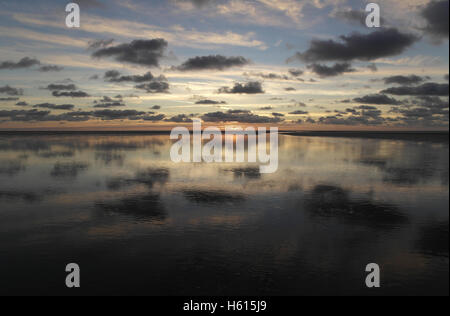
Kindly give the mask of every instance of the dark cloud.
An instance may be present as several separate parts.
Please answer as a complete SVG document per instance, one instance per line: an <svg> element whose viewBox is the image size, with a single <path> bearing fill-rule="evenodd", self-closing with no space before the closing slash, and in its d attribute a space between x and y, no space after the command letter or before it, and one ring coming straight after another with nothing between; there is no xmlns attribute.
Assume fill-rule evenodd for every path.
<svg viewBox="0 0 450 316"><path fill-rule="evenodd" d="M98 40L93 40L88 42L88 48L94 50L100 49L101 48L105 48L111 45L114 41L114 39L100 39Z"/></svg>
<svg viewBox="0 0 450 316"><path fill-rule="evenodd" d="M155 105L151 107L151 109L156 110L160 110L161 108L161 106L157 105Z"/></svg>
<svg viewBox="0 0 450 316"><path fill-rule="evenodd" d="M0 93L5 94L12 96L16 96L23 95L23 90L21 89L10 87L9 85L5 85L7 86L0 87Z"/></svg>
<svg viewBox="0 0 450 316"><path fill-rule="evenodd" d="M272 116L277 117L284 117L285 115L281 113L274 112L273 111Z"/></svg>
<svg viewBox="0 0 450 316"><path fill-rule="evenodd" d="M274 73L255 73L251 72L253 73L244 73L243 75L248 77L251 76L255 77L259 77L263 79L274 80L289 80L293 79L288 76Z"/></svg>
<svg viewBox="0 0 450 316"><path fill-rule="evenodd" d="M315 64L309 65L308 68L313 72L323 78L326 77L338 76L344 73L354 72L356 70L352 68L350 63L336 63L336 64L330 67L325 65Z"/></svg>
<svg viewBox="0 0 450 316"><path fill-rule="evenodd" d="M64 92L57 91L53 91L52 94L55 97L63 97L80 98L89 97L90 95L85 92L81 91L62 91Z"/></svg>
<svg viewBox="0 0 450 316"><path fill-rule="evenodd" d="M251 123L278 123L284 120L278 117L268 117L256 115L249 111L239 110L230 110L226 112L217 112L204 114L201 119L206 122L230 122Z"/></svg>
<svg viewBox="0 0 450 316"><path fill-rule="evenodd" d="M168 122L183 123L192 123L192 118L188 116L186 114L182 114L175 116L165 120Z"/></svg>
<svg viewBox="0 0 450 316"><path fill-rule="evenodd" d="M44 65L39 68L39 71L44 72L56 72L61 71L65 68L55 65Z"/></svg>
<svg viewBox="0 0 450 316"><path fill-rule="evenodd" d="M105 81L117 83L124 82L128 82L139 83L148 82L152 81L155 77L153 76L151 72L147 72L146 74L142 75L120 76L122 75L117 71L111 70L113 71L107 71L104 76Z"/></svg>
<svg viewBox="0 0 450 316"><path fill-rule="evenodd" d="M393 76L387 77L383 79L385 84L391 84L410 85L414 85L419 84L429 79L429 77L423 77L415 75L411 75L407 76L397 75L398 76Z"/></svg>
<svg viewBox="0 0 450 316"><path fill-rule="evenodd" d="M56 110L72 110L75 106L71 104L68 104L58 105L46 103L41 103L43 104L39 104L32 106L35 108L44 108Z"/></svg>
<svg viewBox="0 0 450 316"><path fill-rule="evenodd" d="M44 89L47 89L51 91L73 91L77 90L77 87L73 84L67 84L69 85L61 84L50 84Z"/></svg>
<svg viewBox="0 0 450 316"><path fill-rule="evenodd" d="M206 99L202 100L200 100L195 103L195 104L202 105L213 105L224 104L228 104L224 101L217 101Z"/></svg>
<svg viewBox="0 0 450 316"><path fill-rule="evenodd" d="M228 87L223 87L219 89L219 93L236 94L260 94L265 93L262 87L262 86L261 82L250 82L243 84L239 83L235 83L235 84L231 89Z"/></svg>
<svg viewBox="0 0 450 316"><path fill-rule="evenodd" d="M437 40L448 39L449 37L449 0L444 0L442 1L432 1L427 4L422 10L420 14L427 21L427 25L423 30L433 38Z"/></svg>
<svg viewBox="0 0 450 316"><path fill-rule="evenodd" d="M151 82L145 83L138 85L135 86L136 89L144 90L148 93L169 93L169 90L170 86L165 76L161 75L161 76L154 78Z"/></svg>
<svg viewBox="0 0 450 316"><path fill-rule="evenodd" d="M249 64L249 60L243 57L239 56L232 57L228 57L220 55L211 55L207 56L200 56L189 59L181 65L175 68L178 70L183 71L208 70L224 70L232 67L243 66Z"/></svg>
<svg viewBox="0 0 450 316"><path fill-rule="evenodd" d="M274 108L270 106L265 106L267 107L261 107L260 110L271 110Z"/></svg>
<svg viewBox="0 0 450 316"><path fill-rule="evenodd" d="M295 91L297 90L293 87L288 87L283 90L290 92L288 91Z"/></svg>
<svg viewBox="0 0 450 316"><path fill-rule="evenodd" d="M425 84L418 86L413 87L409 86L394 87L387 89L383 90L381 93L404 96L406 95L417 96L421 95L426 96L426 95L431 96L449 96L449 84L429 83L425 83Z"/></svg>
<svg viewBox="0 0 450 316"><path fill-rule="evenodd" d="M366 96L353 99L354 103L355 102L366 104L387 105L398 105L402 104L402 102L395 99L387 96L383 94L374 94L370 95L366 95Z"/></svg>
<svg viewBox="0 0 450 316"><path fill-rule="evenodd" d="M158 67L160 59L163 57L168 44L164 39L154 39L150 40L136 40L129 43L99 49L92 54L93 58L114 57L117 61L135 64L145 66L154 66Z"/></svg>
<svg viewBox="0 0 450 316"><path fill-rule="evenodd" d="M0 98L0 101L5 102L16 101L20 99L17 97L8 97L6 98Z"/></svg>
<svg viewBox="0 0 450 316"><path fill-rule="evenodd" d="M112 110L106 109L104 110L100 110L92 112L92 116L103 120L107 120L128 119L133 119L133 120L141 117L147 113L139 111L133 110Z"/></svg>
<svg viewBox="0 0 450 316"><path fill-rule="evenodd" d="M304 71L300 69L289 69L289 72L292 76L297 77L298 77L304 74Z"/></svg>
<svg viewBox="0 0 450 316"><path fill-rule="evenodd" d="M13 121L40 121L45 117L49 115L50 111L41 111L34 109L32 110L13 110L7 111L9 110L4 110L0 111L0 118L8 118Z"/></svg>
<svg viewBox="0 0 450 316"><path fill-rule="evenodd" d="M297 111L290 112L289 114L292 115L306 115L310 113L306 111L297 110Z"/></svg>
<svg viewBox="0 0 450 316"><path fill-rule="evenodd" d="M401 33L396 29L381 29L368 34L354 33L348 36L340 36L340 42L332 40L313 40L308 50L302 53L297 53L294 57L304 62L311 63L325 61L349 61L356 60L369 61L379 58L392 56L401 54L419 39L415 36L410 34Z"/></svg>
<svg viewBox="0 0 450 316"><path fill-rule="evenodd" d="M40 61L39 60L27 57L23 57L20 61L16 62L10 61L5 61L0 63L0 70L5 69L13 70L14 69L27 68L32 67L36 65L40 65Z"/></svg>
<svg viewBox="0 0 450 316"><path fill-rule="evenodd" d="M112 101L110 102L104 102L98 103L93 106L96 108L106 108L117 107L121 107L126 106L123 102L119 101Z"/></svg>

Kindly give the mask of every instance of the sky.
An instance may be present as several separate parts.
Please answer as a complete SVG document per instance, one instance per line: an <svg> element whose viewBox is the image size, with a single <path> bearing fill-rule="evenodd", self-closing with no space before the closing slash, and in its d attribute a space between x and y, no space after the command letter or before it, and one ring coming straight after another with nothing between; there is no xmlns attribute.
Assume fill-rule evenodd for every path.
<svg viewBox="0 0 450 316"><path fill-rule="evenodd" d="M79 0L81 28L68 28L65 21L68 14L65 10L68 1L0 1L0 130L78 130L116 129L139 130L163 130L192 123L192 119L201 119L203 124L216 126L237 125L274 126L287 130L448 130L449 90L448 76L449 60L449 0L377 0L381 13L381 27L369 29L365 22L367 1L339 0L145 0Z"/></svg>

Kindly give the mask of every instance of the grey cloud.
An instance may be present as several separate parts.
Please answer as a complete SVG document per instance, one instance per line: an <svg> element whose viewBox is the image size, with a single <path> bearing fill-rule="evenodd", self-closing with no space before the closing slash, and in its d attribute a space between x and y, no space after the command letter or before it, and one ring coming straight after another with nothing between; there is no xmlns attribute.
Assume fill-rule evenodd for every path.
<svg viewBox="0 0 450 316"><path fill-rule="evenodd" d="M213 105L224 104L228 104L224 101L217 101L206 99L202 100L200 100L195 103L195 104L202 105Z"/></svg>
<svg viewBox="0 0 450 316"><path fill-rule="evenodd" d="M19 102L14 105L18 106L26 106L30 105L26 102L25 102L21 101L23 102Z"/></svg>
<svg viewBox="0 0 450 316"><path fill-rule="evenodd" d="M252 123L278 123L283 121L283 119L276 117L268 117L256 115L248 111L238 110L233 111L232 110L225 112L217 112L205 114L200 118L206 122L229 122Z"/></svg>
<svg viewBox="0 0 450 316"><path fill-rule="evenodd" d="M166 119L167 122L184 123L190 123L192 122L192 118L184 114L180 114L180 115L175 116L169 119Z"/></svg>
<svg viewBox="0 0 450 316"><path fill-rule="evenodd" d="M300 110L295 111L288 113L291 115L305 115L309 114L309 112Z"/></svg>
<svg viewBox="0 0 450 316"><path fill-rule="evenodd" d="M243 84L239 83L235 83L235 84L232 88L224 87L220 88L218 92L220 93L233 94L260 94L265 93L262 87L262 86L261 82L250 82Z"/></svg>
<svg viewBox="0 0 450 316"><path fill-rule="evenodd" d="M150 40L136 40L129 43L99 49L92 54L93 58L114 57L117 61L135 64L145 66L153 66L158 67L160 59L163 57L168 44L164 39L154 39Z"/></svg>
<svg viewBox="0 0 450 316"><path fill-rule="evenodd" d="M383 93L402 96L409 95L413 96L417 95L440 96L449 96L449 84L429 83L425 83L425 84L418 86L413 87L409 86L394 87L384 90L380 93Z"/></svg>
<svg viewBox="0 0 450 316"><path fill-rule="evenodd" d="M288 76L274 73L245 73L242 75L246 76L250 76L259 77L263 79L274 80L289 80L293 79Z"/></svg>
<svg viewBox="0 0 450 316"><path fill-rule="evenodd" d="M292 76L297 77L298 77L304 74L304 71L300 69L289 69L289 72Z"/></svg>
<svg viewBox="0 0 450 316"><path fill-rule="evenodd" d="M353 99L354 103L355 102L366 104L388 105L398 105L402 104L402 102L393 98L387 96L383 94L374 94L370 95L366 95L366 96Z"/></svg>
<svg viewBox="0 0 450 316"><path fill-rule="evenodd" d="M23 90L21 89L10 87L9 85L5 85L7 86L0 87L0 93L5 94L12 96L16 96L23 95Z"/></svg>
<svg viewBox="0 0 450 316"><path fill-rule="evenodd" d="M93 40L88 42L88 48L94 50L100 49L101 48L105 48L111 45L114 41L114 39L100 39L98 40Z"/></svg>
<svg viewBox="0 0 450 316"><path fill-rule="evenodd" d="M433 38L437 40L448 39L449 37L449 0L444 0L442 1L432 1L427 4L422 10L420 14L427 21L427 25L424 29L425 33L429 34Z"/></svg>
<svg viewBox="0 0 450 316"><path fill-rule="evenodd" d="M109 82L119 83L122 82L127 82L140 83L153 81L154 77L151 72L148 72L143 75L139 75L123 76L117 71L111 70L113 71L107 71L104 76L105 80Z"/></svg>
<svg viewBox="0 0 450 316"><path fill-rule="evenodd" d="M61 71L65 68L55 65L44 65L39 68L39 71L44 72L56 72Z"/></svg>
<svg viewBox="0 0 450 316"><path fill-rule="evenodd" d="M398 76L393 76L387 77L383 79L385 84L392 84L409 85L413 85L420 84L430 78L428 77L423 77L415 75L404 76L402 75L396 75Z"/></svg>
<svg viewBox="0 0 450 316"><path fill-rule="evenodd" d="M63 97L80 98L89 97L90 95L85 92L81 91L65 91L61 92L57 91L53 91L52 94L55 97Z"/></svg>
<svg viewBox="0 0 450 316"><path fill-rule="evenodd" d="M298 53L293 57L305 62L310 63L324 61L348 61L357 60L368 61L384 57L399 55L419 39L414 35L402 33L396 29L391 28L389 29L381 29L368 34L354 33L348 36L340 36L340 42L332 40L320 40L316 39L312 41L308 50L302 53Z"/></svg>
<svg viewBox="0 0 450 316"><path fill-rule="evenodd" d="M169 90L170 86L166 78L162 75L156 78L155 78L150 82L134 86L136 87L134 88L144 90L148 93L169 93Z"/></svg>
<svg viewBox="0 0 450 316"><path fill-rule="evenodd" d="M56 110L71 110L76 106L69 104L58 105L46 103L41 103L43 104L39 104L32 106L35 108L44 108Z"/></svg>
<svg viewBox="0 0 450 316"><path fill-rule="evenodd" d="M211 55L209 56L200 56L189 59L181 65L175 68L181 71L209 70L224 70L233 67L242 66L247 65L250 61L242 56L228 57L220 55Z"/></svg>
<svg viewBox="0 0 450 316"><path fill-rule="evenodd" d="M28 68L40 64L39 60L27 57L23 57L20 61L16 62L10 61L5 61L0 63L0 70L3 69L8 69L10 70L24 68Z"/></svg>
<svg viewBox="0 0 450 316"><path fill-rule="evenodd" d="M323 78L326 77L338 76L344 73L354 72L356 70L352 68L350 63L336 63L336 64L330 67L325 65L315 64L309 65L308 68L313 72Z"/></svg>
<svg viewBox="0 0 450 316"><path fill-rule="evenodd" d="M5 102L16 101L20 99L17 97L8 97L6 98L0 98L0 101Z"/></svg>
<svg viewBox="0 0 450 316"><path fill-rule="evenodd" d="M64 90L73 91L77 89L77 87L73 84L63 85L65 84L50 84L44 89L47 89L51 91L62 91Z"/></svg>

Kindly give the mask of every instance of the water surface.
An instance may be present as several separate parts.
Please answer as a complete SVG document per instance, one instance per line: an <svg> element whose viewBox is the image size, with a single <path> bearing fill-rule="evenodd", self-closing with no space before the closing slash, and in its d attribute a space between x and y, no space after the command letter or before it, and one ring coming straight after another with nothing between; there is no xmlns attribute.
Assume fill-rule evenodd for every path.
<svg viewBox="0 0 450 316"><path fill-rule="evenodd" d="M0 294L74 294L65 288L65 265L74 261L81 266L81 288L75 294L210 295L317 295L448 294L449 148L448 141L433 141L433 137L418 139L344 137L280 136L280 165L276 174L260 174L258 166L253 164L175 164L170 161L169 152L172 143L167 135L119 135L107 134L29 135L0 135ZM373 261L382 268L382 288L374 290L365 289L365 266Z"/></svg>

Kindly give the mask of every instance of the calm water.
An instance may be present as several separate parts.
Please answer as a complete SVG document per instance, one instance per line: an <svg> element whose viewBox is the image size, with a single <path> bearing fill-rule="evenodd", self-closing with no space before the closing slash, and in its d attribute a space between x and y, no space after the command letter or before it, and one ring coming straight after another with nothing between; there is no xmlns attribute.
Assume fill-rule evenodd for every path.
<svg viewBox="0 0 450 316"><path fill-rule="evenodd" d="M0 294L74 294L65 289L65 265L76 261L81 267L81 290L74 292L80 294L212 295L248 295L449 294L449 264L449 152L448 141L415 141L380 139L280 136L280 166L277 174L261 175L256 165L228 164L173 164L169 157L170 142L167 135L49 135L0 136ZM378 262L382 270L382 289L372 290L365 289L365 265Z"/></svg>

